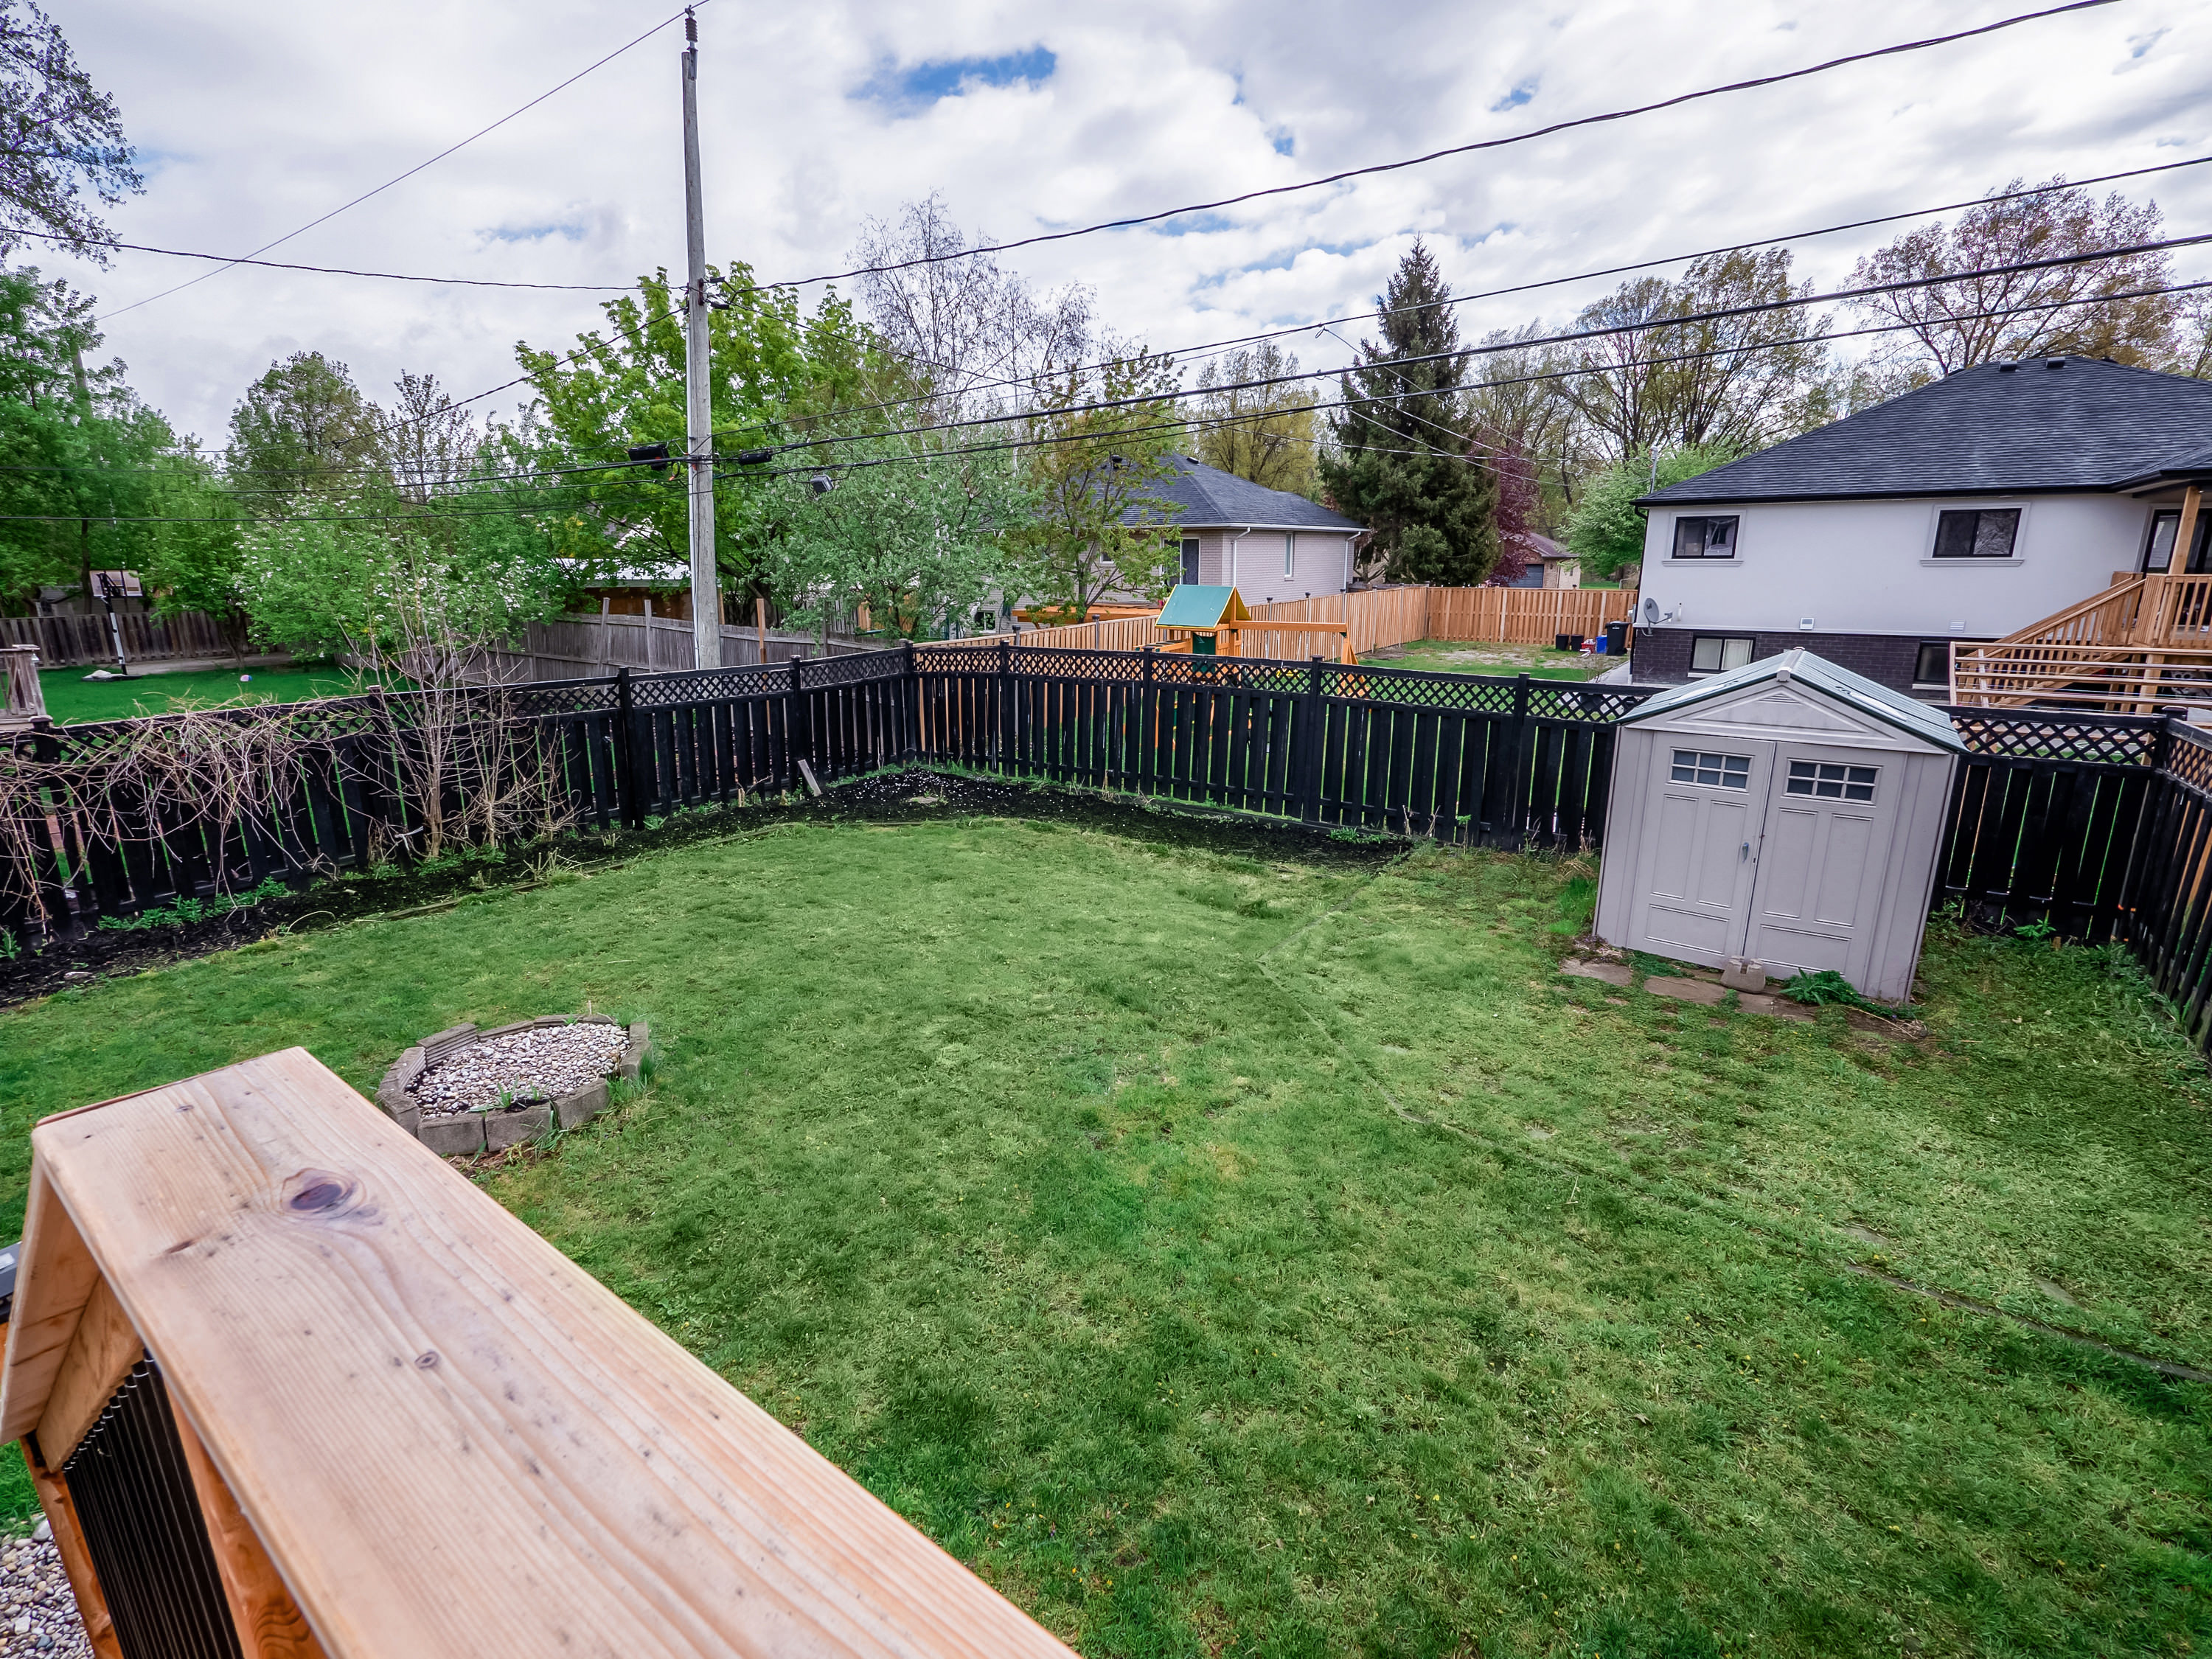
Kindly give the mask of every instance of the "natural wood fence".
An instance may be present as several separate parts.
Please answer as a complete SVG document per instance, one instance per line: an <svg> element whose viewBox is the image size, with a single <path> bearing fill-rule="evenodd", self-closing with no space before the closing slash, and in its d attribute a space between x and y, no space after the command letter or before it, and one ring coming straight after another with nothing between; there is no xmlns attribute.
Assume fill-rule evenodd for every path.
<svg viewBox="0 0 2212 1659"><path fill-rule="evenodd" d="M611 615L573 616L528 624L524 640L489 653L489 675L507 684L592 678L626 668L642 673L689 672L695 667L695 640L689 618ZM724 623L721 627L724 666L732 668L776 664L806 656L840 656L883 648L880 644L832 635L820 647L810 634Z"/></svg>
<svg viewBox="0 0 2212 1659"><path fill-rule="evenodd" d="M37 648L42 667L112 663L114 650L105 611L93 614L67 614L27 617L0 617L0 645L27 645ZM229 657L232 647L220 621L202 612L182 612L164 617L137 613L118 615L125 654L131 661Z"/></svg>
<svg viewBox="0 0 2212 1659"><path fill-rule="evenodd" d="M1409 585L1252 605L1251 617L1261 621L1346 623L1353 650L1361 656L1424 639L1547 644L1563 632L1592 637L1613 622L1632 620L1637 595L1632 590L1468 588ZM1007 638L1022 647L1142 651L1166 640L1151 617L1139 617L1024 630L982 638ZM1238 655L1298 661L1322 653L1323 641L1310 633L1239 629ZM944 643L979 643L981 639Z"/></svg>

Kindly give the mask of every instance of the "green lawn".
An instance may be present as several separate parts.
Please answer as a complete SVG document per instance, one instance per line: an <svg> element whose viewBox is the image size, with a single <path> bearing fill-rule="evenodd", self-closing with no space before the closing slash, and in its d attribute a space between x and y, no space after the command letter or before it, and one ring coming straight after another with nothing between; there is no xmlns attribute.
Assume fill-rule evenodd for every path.
<svg viewBox="0 0 2212 1659"><path fill-rule="evenodd" d="M40 671L40 683L48 714L58 723L115 720L166 712L175 707L208 707L228 702L289 702L348 695L358 689L357 678L346 671L328 667L258 667L246 670L251 683L240 683L240 671L228 669L170 673L159 672L157 665L134 670L130 678L104 682L86 679L98 665Z"/></svg>
<svg viewBox="0 0 2212 1659"><path fill-rule="evenodd" d="M1401 647L1367 653L1361 660L1380 666L1459 674L1511 676L1524 672L1540 678L1585 680L1622 665L1626 659L1557 652L1549 645L1455 641L1424 639Z"/></svg>
<svg viewBox="0 0 2212 1659"><path fill-rule="evenodd" d="M538 1160L480 1176L520 1215L1088 1655L1868 1656L2190 1653L2212 1635L2212 1391L1984 1313L1954 1310L1853 1270L1870 1267L2176 1362L2212 1368L2212 1082L2119 957L1933 930L1920 1045L1676 1004L1553 972L1589 902L1583 866L1429 848L1376 873L1299 857L1235 857L1060 824L978 819L893 825L794 823L445 912L284 939L0 1013L0 1191L20 1207L27 1125L40 1115L301 1042L366 1090L408 1041L446 1024L592 1007L653 1022L662 1057L650 1091Z"/></svg>

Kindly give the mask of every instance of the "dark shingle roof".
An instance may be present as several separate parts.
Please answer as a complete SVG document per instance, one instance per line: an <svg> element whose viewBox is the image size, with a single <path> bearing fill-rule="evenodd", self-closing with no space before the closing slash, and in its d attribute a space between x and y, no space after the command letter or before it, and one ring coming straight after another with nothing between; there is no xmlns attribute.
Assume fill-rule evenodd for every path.
<svg viewBox="0 0 2212 1659"><path fill-rule="evenodd" d="M1188 457L1170 456L1174 473L1151 483L1148 493L1173 505L1166 521L1193 528L1261 526L1352 532L1364 526L1295 493L1267 489Z"/></svg>
<svg viewBox="0 0 2212 1659"><path fill-rule="evenodd" d="M1992 363L1971 368L1644 498L1648 504L1774 500L2105 490L2150 483L2162 473L2212 468L2212 382L2081 357L2022 360L2015 369Z"/></svg>

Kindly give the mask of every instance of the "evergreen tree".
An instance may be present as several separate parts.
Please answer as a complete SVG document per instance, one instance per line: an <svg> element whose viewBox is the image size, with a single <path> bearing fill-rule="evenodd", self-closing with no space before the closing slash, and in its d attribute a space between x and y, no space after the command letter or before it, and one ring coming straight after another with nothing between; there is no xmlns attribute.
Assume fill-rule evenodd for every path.
<svg viewBox="0 0 2212 1659"><path fill-rule="evenodd" d="M1486 464L1468 455L1467 399L1462 389L1468 365L1435 258L1417 240L1377 300L1381 342L1361 342L1358 362L1341 380L1345 407L1330 422L1340 453L1322 459L1322 483L1339 510L1371 527L1389 576L1398 580L1470 586L1482 582L1498 560L1498 478Z"/></svg>

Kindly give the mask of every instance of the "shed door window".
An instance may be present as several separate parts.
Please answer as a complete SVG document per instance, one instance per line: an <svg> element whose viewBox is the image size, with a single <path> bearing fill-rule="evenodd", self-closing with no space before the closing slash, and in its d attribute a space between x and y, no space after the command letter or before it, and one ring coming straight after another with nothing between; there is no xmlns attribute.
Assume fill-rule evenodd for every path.
<svg viewBox="0 0 2212 1659"><path fill-rule="evenodd" d="M1674 554L1674 558L1733 558L1735 550L1738 517L1691 516L1679 518L1675 520Z"/></svg>
<svg viewBox="0 0 2212 1659"><path fill-rule="evenodd" d="M1184 583L1194 585L1199 582L1199 558L1200 543L1196 538L1182 538L1181 546L1182 562L1182 580Z"/></svg>
<svg viewBox="0 0 2212 1659"><path fill-rule="evenodd" d="M1788 794L1866 802L1873 801L1879 768L1791 760L1784 790Z"/></svg>
<svg viewBox="0 0 2212 1659"><path fill-rule="evenodd" d="M1751 757L1686 750L1674 750L1670 780L1674 782L1741 790L1748 789Z"/></svg>
<svg viewBox="0 0 2212 1659"><path fill-rule="evenodd" d="M1944 510L1939 515L1934 556L1939 558L2011 558L2014 553L2021 509Z"/></svg>

